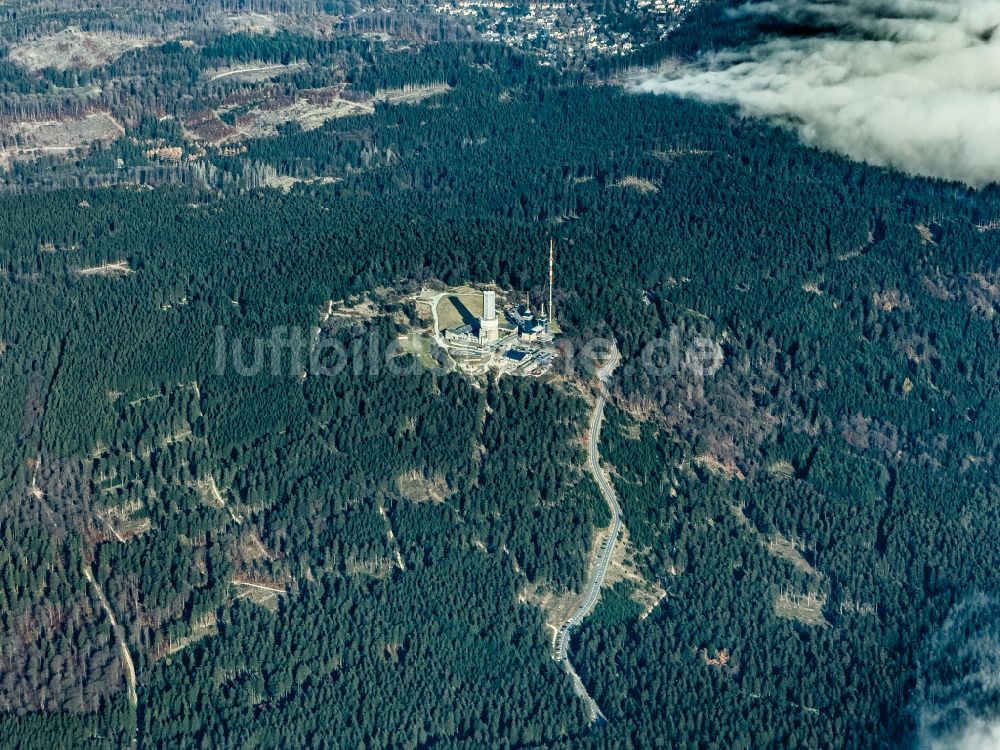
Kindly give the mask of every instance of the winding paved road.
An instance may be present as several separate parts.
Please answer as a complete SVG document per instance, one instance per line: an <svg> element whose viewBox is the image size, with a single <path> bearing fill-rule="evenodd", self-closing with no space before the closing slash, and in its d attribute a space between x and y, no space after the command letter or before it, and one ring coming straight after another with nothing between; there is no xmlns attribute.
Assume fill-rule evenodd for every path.
<svg viewBox="0 0 1000 750"><path fill-rule="evenodd" d="M589 462L591 471L612 515L612 522L610 531L602 543L594 570L581 603L557 633L555 641L555 659L561 663L573 682L574 690L580 698L586 702L591 715L591 721L605 718L596 703L586 690L571 663L568 654L571 630L580 625L596 605L622 526L622 511L615 490L600 466L599 444L606 403L606 386L611 374L620 362L620 353L615 345L608 362L598 370L600 388L590 424L589 435Z"/></svg>

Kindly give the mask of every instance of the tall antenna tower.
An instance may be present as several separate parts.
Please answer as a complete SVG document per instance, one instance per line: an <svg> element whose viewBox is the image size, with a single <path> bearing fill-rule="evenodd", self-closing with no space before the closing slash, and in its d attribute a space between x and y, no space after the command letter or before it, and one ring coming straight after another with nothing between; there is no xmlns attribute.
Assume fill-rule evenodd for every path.
<svg viewBox="0 0 1000 750"><path fill-rule="evenodd" d="M555 319L553 303L554 271L554 239L550 237L549 273L549 294L548 317L550 322L554 322Z"/></svg>

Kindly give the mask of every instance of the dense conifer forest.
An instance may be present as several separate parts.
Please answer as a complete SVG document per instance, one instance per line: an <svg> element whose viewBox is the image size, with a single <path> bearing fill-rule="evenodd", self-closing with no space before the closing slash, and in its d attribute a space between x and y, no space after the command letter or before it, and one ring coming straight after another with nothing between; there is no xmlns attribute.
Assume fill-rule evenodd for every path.
<svg viewBox="0 0 1000 750"><path fill-rule="evenodd" d="M558 72L500 46L446 39L404 50L373 48L371 41L232 34L196 50L165 45L120 57L115 74L153 64L182 91L193 91L206 59L342 61L340 73L359 92L444 82L450 89L431 98L247 140L239 149L207 148L196 171L135 184L87 189L81 175L146 165L136 134L191 148L169 119L130 118L125 137L67 162L46 158L16 165L0 203L0 696L0 745L15 747L405 747L906 747L930 714L941 730L997 709L995 693L955 698L977 655L947 659L956 629L987 639L1000 567L996 545L1000 358L1000 193L905 177L800 146L790 134L717 107L592 84L597 71ZM550 379L468 378L390 351L414 312L410 302L373 319L320 326L323 305L387 288L412 292L429 283L494 283L504 289L541 290L549 237L558 240L556 301L566 357ZM592 404L590 363L568 355L595 336L614 337L623 355L600 448L623 505L629 573L609 588L572 640L576 669L608 721L593 723L555 660L542 595L557 598L582 589L595 532L610 515L586 467L585 437ZM218 342L266 340L277 328L335 339L349 356L332 376L305 372L284 359L248 375L219 360ZM663 341L715 343L720 365L702 373L664 361ZM683 54L719 10L707 5L661 54ZM11 71L7 87L50 91L65 84L53 71L25 80ZM136 666L136 703L132 705L117 640L120 633ZM263 173L297 179L286 189L260 187Z"/></svg>

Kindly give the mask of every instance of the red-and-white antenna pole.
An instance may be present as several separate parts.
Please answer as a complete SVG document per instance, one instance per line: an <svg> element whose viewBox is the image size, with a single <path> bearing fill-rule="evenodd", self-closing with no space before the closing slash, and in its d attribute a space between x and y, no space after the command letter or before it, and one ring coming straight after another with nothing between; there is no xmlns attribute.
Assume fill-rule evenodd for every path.
<svg viewBox="0 0 1000 750"><path fill-rule="evenodd" d="M548 316L550 321L554 321L553 295L554 281L554 239L550 238L549 276L550 285L549 294L549 303Z"/></svg>

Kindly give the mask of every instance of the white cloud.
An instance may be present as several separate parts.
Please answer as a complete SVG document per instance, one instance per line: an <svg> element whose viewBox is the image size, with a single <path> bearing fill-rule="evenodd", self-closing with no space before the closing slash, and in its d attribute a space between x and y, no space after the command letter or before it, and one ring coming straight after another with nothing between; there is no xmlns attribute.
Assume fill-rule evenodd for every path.
<svg viewBox="0 0 1000 750"><path fill-rule="evenodd" d="M978 721L966 725L959 733L927 741L922 745L929 750L1000 750L1000 723L989 723Z"/></svg>
<svg viewBox="0 0 1000 750"><path fill-rule="evenodd" d="M708 101L738 104L747 114L770 118L794 127L804 142L876 164L892 166L910 173L959 181L978 187L1000 179L1000 0L843 0L838 3L779 0L745 7L743 13L779 15L789 22L838 27L836 33L807 37L778 38L746 50L715 53L702 64L639 77L632 85L635 91L678 94Z"/></svg>
<svg viewBox="0 0 1000 750"><path fill-rule="evenodd" d="M931 678L922 684L916 705L919 726L916 746L920 750L1000 750L1000 718L997 714L997 696L1000 689L1000 600L980 594L969 597L953 609L949 616L929 644L929 660L924 666L925 677Z"/></svg>

